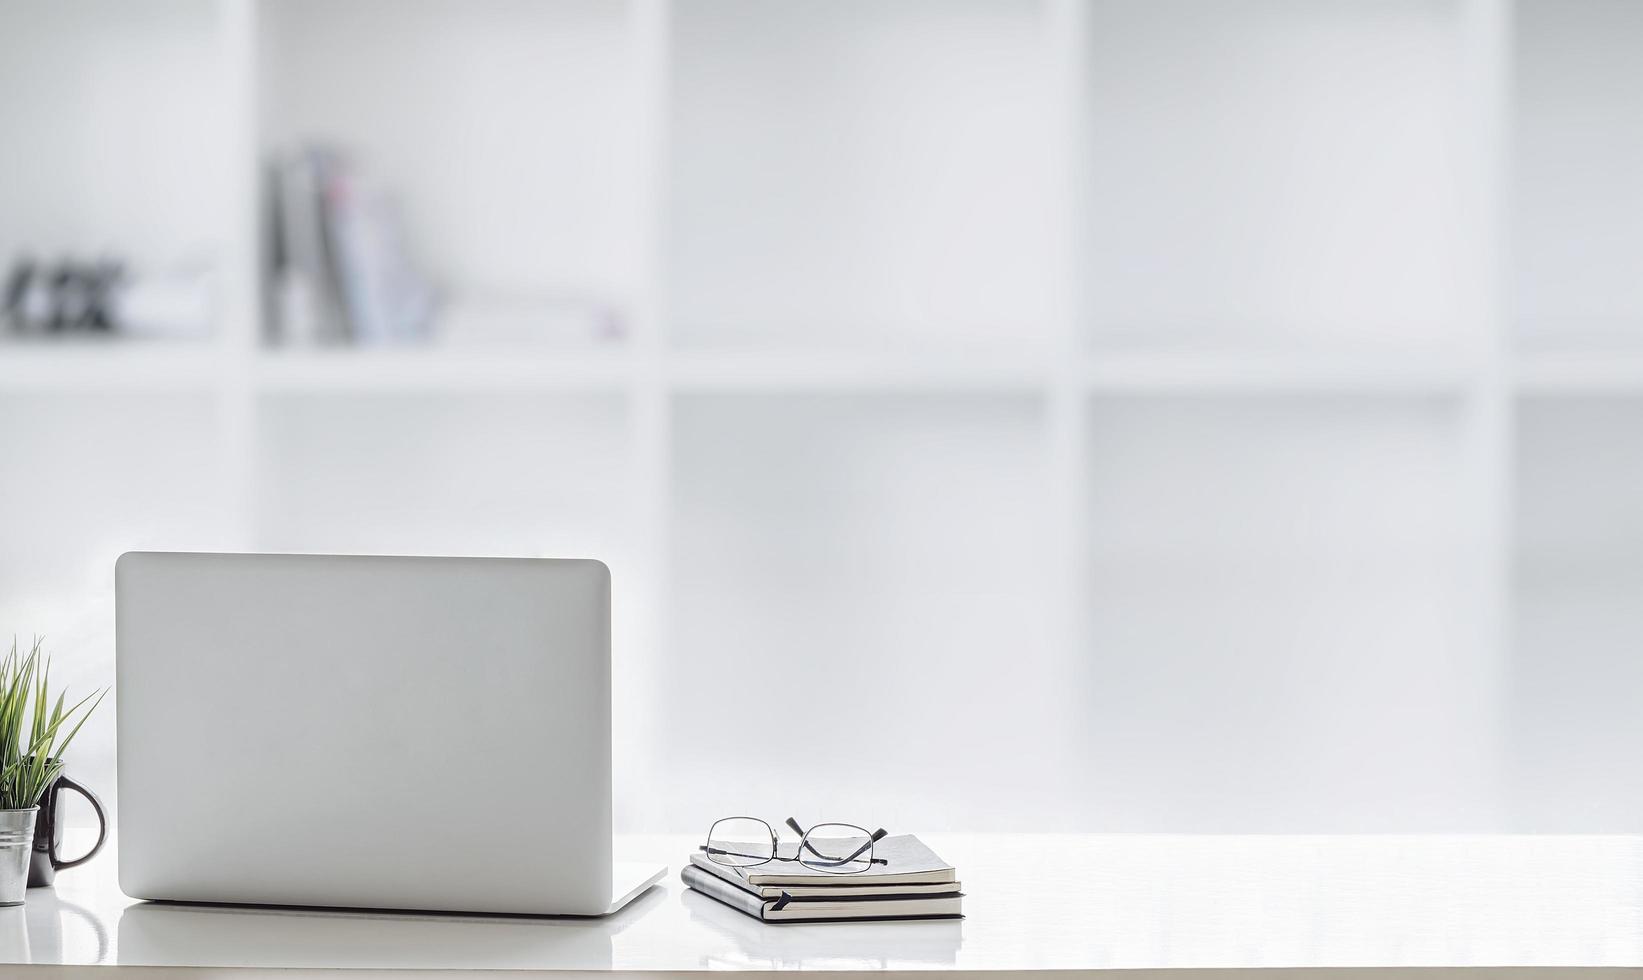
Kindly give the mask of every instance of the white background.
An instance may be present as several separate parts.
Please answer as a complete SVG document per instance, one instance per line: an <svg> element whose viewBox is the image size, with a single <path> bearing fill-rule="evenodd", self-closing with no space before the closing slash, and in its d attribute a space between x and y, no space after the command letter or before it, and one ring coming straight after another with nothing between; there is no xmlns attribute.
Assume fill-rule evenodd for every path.
<svg viewBox="0 0 1643 980"><path fill-rule="evenodd" d="M80 691L112 682L112 562L127 548L599 556L616 577L617 822L621 829L696 830L728 812L838 819L901 830L1028 828L1173 831L1630 830L1643 810L1643 726L1631 704L1643 638L1643 291L1643 10L1625 0L144 0L0 0L0 257L117 254L140 275L210 269L216 312L209 341L9 342L0 347L0 635L45 633L58 678ZM437 341L411 350L295 348L270 341L260 168L275 154L316 139L344 148L398 202L410 249L446 301ZM112 797L114 703L81 736L73 771ZM477 310L514 323L511 342L479 343L459 328Z"/></svg>

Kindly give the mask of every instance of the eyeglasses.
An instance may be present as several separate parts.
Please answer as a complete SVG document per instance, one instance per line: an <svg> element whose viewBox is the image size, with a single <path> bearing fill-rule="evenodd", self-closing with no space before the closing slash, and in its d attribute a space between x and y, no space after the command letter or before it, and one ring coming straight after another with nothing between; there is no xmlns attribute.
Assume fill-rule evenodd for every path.
<svg viewBox="0 0 1643 980"><path fill-rule="evenodd" d="M865 871L874 865L887 865L889 861L873 856L874 844L888 834L883 828L870 832L859 826L837 823L822 823L805 830L790 816L785 824L801 837L794 856L782 857L777 854L777 835L770 825L761 819L749 817L731 817L714 821L708 833L707 843L698 848L714 863L732 867L753 867L779 860L796 862L809 869L834 874L853 874Z"/></svg>

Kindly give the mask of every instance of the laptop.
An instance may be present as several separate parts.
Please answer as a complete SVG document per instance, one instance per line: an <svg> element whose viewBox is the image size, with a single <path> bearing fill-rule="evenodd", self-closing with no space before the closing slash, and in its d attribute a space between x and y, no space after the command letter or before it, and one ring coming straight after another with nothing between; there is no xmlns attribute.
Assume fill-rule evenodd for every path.
<svg viewBox="0 0 1643 980"><path fill-rule="evenodd" d="M606 915L660 881L665 868L612 861L610 574L594 560L157 553L132 552L116 563L116 660L119 882L127 896L155 900L523 914Z"/></svg>

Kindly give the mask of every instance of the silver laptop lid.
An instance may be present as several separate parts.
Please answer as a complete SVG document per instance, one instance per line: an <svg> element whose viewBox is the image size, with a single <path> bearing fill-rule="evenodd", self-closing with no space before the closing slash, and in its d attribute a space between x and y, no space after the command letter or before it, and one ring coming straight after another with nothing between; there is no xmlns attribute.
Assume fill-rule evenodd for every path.
<svg viewBox="0 0 1643 980"><path fill-rule="evenodd" d="M524 913L602 914L611 903L610 577L602 562L584 560L128 553L116 565L119 877L127 895L150 899Z"/></svg>

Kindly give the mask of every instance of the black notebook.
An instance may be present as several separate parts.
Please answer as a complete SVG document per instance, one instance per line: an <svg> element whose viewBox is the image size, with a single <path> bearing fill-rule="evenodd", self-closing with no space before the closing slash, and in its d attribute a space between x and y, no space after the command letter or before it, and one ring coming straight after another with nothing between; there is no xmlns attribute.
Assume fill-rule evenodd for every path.
<svg viewBox="0 0 1643 980"><path fill-rule="evenodd" d="M961 913L961 894L832 898L784 896L770 900L691 864L682 869L681 878L690 888L764 922L809 922L855 920L959 917Z"/></svg>

